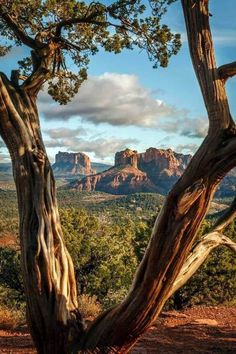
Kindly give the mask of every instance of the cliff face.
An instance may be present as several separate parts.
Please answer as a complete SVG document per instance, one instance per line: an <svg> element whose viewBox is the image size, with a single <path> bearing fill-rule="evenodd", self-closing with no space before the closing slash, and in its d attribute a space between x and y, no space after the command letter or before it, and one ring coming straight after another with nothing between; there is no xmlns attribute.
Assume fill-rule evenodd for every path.
<svg viewBox="0 0 236 354"><path fill-rule="evenodd" d="M115 194L125 194L137 192L158 192L164 194L166 194L172 186L182 174L192 156L188 155L177 154L170 149L166 150L150 148L143 153L138 153L135 151L128 149L115 153L115 166L104 172L84 178L80 181L75 182L72 187L77 189L90 191L97 190Z"/></svg>
<svg viewBox="0 0 236 354"><path fill-rule="evenodd" d="M134 150L126 149L126 150L118 152L115 155L115 166L129 165L137 169L138 157L139 154Z"/></svg>
<svg viewBox="0 0 236 354"><path fill-rule="evenodd" d="M127 165L120 168L114 167L104 172L86 177L79 181L77 181L70 186L79 190L95 191L96 190L105 192L113 194L127 194L139 192L152 192L157 190L145 173L131 166Z"/></svg>
<svg viewBox="0 0 236 354"><path fill-rule="evenodd" d="M85 154L80 152L78 153L59 152L56 156L55 158L55 162L52 167L55 174L58 175L81 175L79 174L86 175L96 173L96 171L91 168L91 162L89 157Z"/></svg>
<svg viewBox="0 0 236 354"><path fill-rule="evenodd" d="M170 149L165 150L161 149L149 148L143 153L139 154L138 161L138 168L143 171L145 171L150 179L158 188L160 192L166 194L183 173L191 159L191 155L185 155L176 153Z"/></svg>

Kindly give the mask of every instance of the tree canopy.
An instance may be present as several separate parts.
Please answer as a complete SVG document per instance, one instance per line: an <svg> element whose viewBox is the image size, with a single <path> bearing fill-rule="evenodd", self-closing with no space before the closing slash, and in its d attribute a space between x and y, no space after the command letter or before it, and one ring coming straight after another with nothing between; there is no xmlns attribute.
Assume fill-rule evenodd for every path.
<svg viewBox="0 0 236 354"><path fill-rule="evenodd" d="M0 1L0 56L5 55L15 45L19 46L25 45L31 49L31 54L18 62L19 66L12 74L12 80L20 80L23 86L32 85L32 81L38 80L39 70L42 77L38 83L36 88L48 79L48 92L54 99L62 104L66 104L78 90L81 84L87 77L87 71L90 57L102 49L108 52L119 53L124 49L132 50L136 47L140 50L146 51L155 68L159 66L166 67L172 54L177 54L180 47L180 35L171 32L168 26L160 22L166 10L166 6L176 0L151 0L147 3L141 0L121 0L115 1L108 5L104 2L93 2L87 3L75 0L66 1L44 0L22 0L6 1ZM75 63L78 72L70 69Z"/></svg>

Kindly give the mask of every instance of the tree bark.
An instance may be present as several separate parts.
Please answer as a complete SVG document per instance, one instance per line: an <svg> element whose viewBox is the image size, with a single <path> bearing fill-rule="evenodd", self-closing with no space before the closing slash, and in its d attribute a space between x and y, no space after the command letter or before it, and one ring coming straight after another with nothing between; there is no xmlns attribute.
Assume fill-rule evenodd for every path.
<svg viewBox="0 0 236 354"><path fill-rule="evenodd" d="M11 82L1 73L0 82L0 105L1 109L0 132L10 152L13 165L13 172L17 191L20 226L20 237L22 260L27 306L27 315L30 328L35 344L39 353L68 353L68 347L72 339L83 332L83 326L78 309L75 278L72 261L64 245L57 207L57 203L55 191L55 184L51 169L42 140L35 98L25 90L13 86Z"/></svg>

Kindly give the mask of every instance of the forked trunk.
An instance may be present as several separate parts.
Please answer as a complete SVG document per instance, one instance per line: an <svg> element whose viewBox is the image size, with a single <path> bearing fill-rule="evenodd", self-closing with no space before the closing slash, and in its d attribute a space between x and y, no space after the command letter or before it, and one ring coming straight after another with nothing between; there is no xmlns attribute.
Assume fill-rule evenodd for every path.
<svg viewBox="0 0 236 354"><path fill-rule="evenodd" d="M38 114L34 98L25 91L19 88L13 87L6 77L2 76L0 93L1 111L1 133L9 149L13 164L13 172L16 185L18 201L20 226L20 238L25 289L27 304L27 316L33 338L39 353L68 353L69 340L73 340L75 335L78 336L83 330L82 322L77 309L77 301L76 286L72 261L65 247L58 213L54 179L41 137Z"/></svg>

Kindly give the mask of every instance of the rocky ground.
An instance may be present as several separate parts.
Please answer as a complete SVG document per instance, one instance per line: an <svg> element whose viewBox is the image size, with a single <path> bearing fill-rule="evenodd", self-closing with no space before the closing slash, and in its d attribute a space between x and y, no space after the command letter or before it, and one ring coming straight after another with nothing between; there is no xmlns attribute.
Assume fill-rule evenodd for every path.
<svg viewBox="0 0 236 354"><path fill-rule="evenodd" d="M132 352L132 354L153 354L157 353L164 354L177 354L181 353L186 354L224 354L232 354L236 353L236 307L225 307L198 307L185 310L181 312L173 311L163 313L156 323L150 329L138 342ZM35 352L30 336L25 329L16 331L8 330L0 330L0 353L20 353L29 354Z"/></svg>

